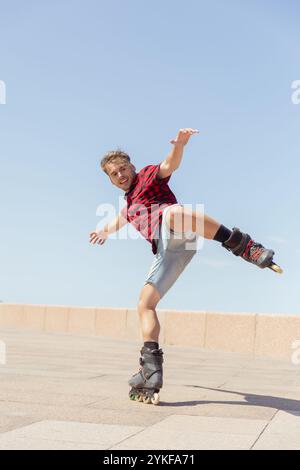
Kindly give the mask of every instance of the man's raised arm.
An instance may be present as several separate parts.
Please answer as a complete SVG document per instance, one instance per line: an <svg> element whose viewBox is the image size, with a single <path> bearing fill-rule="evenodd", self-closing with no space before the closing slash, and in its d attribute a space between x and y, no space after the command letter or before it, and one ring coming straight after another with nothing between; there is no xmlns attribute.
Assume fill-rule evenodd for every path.
<svg viewBox="0 0 300 470"><path fill-rule="evenodd" d="M165 178L171 175L179 166L181 162L185 145L186 145L189 140L190 136L199 132L198 130L189 128L184 129L180 129L176 138L170 141L171 144L173 144L173 148L165 160L161 163L158 175L159 178Z"/></svg>

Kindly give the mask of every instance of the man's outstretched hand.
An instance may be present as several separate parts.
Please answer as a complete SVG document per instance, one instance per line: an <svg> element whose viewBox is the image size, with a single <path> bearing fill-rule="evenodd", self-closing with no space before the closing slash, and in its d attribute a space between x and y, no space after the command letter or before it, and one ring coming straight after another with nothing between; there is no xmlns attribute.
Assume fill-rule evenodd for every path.
<svg viewBox="0 0 300 470"><path fill-rule="evenodd" d="M199 133L199 130L190 128L186 128L184 129L180 129L176 138L170 141L171 144L177 144L186 145L188 142L191 136L191 135Z"/></svg>
<svg viewBox="0 0 300 470"><path fill-rule="evenodd" d="M103 245L105 242L108 236L108 233L102 230L101 230L97 232L95 231L90 233L90 239L89 241L90 243L95 245L96 244Z"/></svg>

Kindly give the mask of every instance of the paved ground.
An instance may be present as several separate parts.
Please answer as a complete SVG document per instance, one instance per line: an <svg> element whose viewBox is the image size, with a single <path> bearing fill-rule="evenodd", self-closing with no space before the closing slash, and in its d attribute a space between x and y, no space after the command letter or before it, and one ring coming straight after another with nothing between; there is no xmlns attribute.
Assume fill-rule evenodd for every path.
<svg viewBox="0 0 300 470"><path fill-rule="evenodd" d="M100 338L48 334L0 329L0 341L5 342L7 350L7 363L0 366L0 449L221 449L300 449L300 367L287 362L253 358L237 354L209 352L197 348L165 347L165 383L161 393L161 406L155 406L129 401L127 380L138 368L139 343L130 342L118 342Z"/></svg>

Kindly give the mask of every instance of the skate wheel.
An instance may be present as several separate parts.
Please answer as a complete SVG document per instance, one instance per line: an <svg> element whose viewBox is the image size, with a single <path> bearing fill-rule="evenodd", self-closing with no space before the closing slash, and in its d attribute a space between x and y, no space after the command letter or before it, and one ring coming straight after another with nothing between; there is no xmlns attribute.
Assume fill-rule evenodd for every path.
<svg viewBox="0 0 300 470"><path fill-rule="evenodd" d="M142 402L143 400L143 396L142 395L138 395L136 399L138 402Z"/></svg>
<svg viewBox="0 0 300 470"><path fill-rule="evenodd" d="M143 403L148 404L152 403L151 402L151 398L146 396L144 396L143 399Z"/></svg>
<svg viewBox="0 0 300 470"><path fill-rule="evenodd" d="M160 400L159 394L158 393L154 393L153 397L151 399L151 403L154 405L158 405Z"/></svg>
<svg viewBox="0 0 300 470"><path fill-rule="evenodd" d="M273 263L269 266L268 267L275 272L280 273L280 274L284 272L283 271L282 268L275 263Z"/></svg>

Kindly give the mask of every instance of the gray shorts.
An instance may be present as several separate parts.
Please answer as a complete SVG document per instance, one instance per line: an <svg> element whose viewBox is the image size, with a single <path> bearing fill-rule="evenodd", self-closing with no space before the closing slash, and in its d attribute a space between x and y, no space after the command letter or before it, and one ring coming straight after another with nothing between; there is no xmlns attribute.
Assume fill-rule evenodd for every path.
<svg viewBox="0 0 300 470"><path fill-rule="evenodd" d="M166 215L169 209L175 205L184 206L181 204L175 204L165 208L163 212L162 221L160 231L160 236L157 247L157 251L144 285L149 283L155 286L162 298L171 287L189 263L197 251L197 241L199 236L193 232L179 233L170 230L166 220Z"/></svg>

